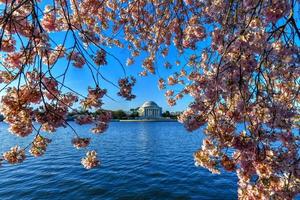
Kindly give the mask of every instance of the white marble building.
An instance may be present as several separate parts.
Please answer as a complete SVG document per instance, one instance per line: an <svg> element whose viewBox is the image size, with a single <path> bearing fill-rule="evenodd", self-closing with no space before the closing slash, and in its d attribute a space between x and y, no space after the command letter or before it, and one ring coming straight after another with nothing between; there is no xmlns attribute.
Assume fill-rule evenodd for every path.
<svg viewBox="0 0 300 200"><path fill-rule="evenodd" d="M158 106L155 102L151 101L146 101L138 110L138 111L140 118L151 118L149 119L157 118L161 118L162 110L162 108Z"/></svg>

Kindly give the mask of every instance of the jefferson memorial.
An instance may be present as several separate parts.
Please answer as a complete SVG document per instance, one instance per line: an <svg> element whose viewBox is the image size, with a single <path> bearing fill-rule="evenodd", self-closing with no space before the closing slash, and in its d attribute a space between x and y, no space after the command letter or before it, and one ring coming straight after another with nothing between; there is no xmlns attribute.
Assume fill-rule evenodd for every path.
<svg viewBox="0 0 300 200"><path fill-rule="evenodd" d="M140 118L151 118L149 119L157 118L161 118L162 110L162 108L158 106L155 102L151 101L146 101L138 110L138 111Z"/></svg>

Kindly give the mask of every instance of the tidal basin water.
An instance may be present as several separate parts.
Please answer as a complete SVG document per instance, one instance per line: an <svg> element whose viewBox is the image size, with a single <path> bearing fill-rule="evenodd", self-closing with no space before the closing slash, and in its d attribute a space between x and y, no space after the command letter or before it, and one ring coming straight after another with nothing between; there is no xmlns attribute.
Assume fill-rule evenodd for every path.
<svg viewBox="0 0 300 200"><path fill-rule="evenodd" d="M224 172L220 175L213 175L205 169L194 166L192 153L200 147L203 136L201 130L191 133L187 132L180 123L174 122L112 122L107 132L101 135L94 135L87 131L92 127L86 126L81 126L71 123L81 136L93 138L90 148L98 151L101 162L101 167L90 170L84 169L80 162L86 150L77 150L71 144L70 140L74 135L69 128L59 129L55 134L44 134L53 140L44 156L39 158L34 158L27 153L28 157L22 164L16 165L3 164L0 168L0 200L40 199L66 199L70 200L83 199L189 199L237 199L237 177L233 174ZM5 123L0 123L0 152L8 151L11 146L18 144L24 147L28 144L33 135L27 139L20 139L6 132L8 127Z"/></svg>

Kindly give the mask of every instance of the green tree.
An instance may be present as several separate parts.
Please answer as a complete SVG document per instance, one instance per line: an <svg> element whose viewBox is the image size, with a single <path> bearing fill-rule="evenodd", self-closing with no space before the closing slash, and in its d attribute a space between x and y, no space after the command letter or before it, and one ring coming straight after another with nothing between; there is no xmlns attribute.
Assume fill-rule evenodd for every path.
<svg viewBox="0 0 300 200"><path fill-rule="evenodd" d="M134 118L139 117L139 115L138 111L139 107L135 108L131 108L130 110L131 112L129 116L130 118Z"/></svg>
<svg viewBox="0 0 300 200"><path fill-rule="evenodd" d="M171 117L171 113L169 111L165 111L167 112L162 113L162 117L170 118Z"/></svg>
<svg viewBox="0 0 300 200"><path fill-rule="evenodd" d="M127 115L123 110L115 110L117 111L112 111L112 118L115 119L124 119L128 116Z"/></svg>

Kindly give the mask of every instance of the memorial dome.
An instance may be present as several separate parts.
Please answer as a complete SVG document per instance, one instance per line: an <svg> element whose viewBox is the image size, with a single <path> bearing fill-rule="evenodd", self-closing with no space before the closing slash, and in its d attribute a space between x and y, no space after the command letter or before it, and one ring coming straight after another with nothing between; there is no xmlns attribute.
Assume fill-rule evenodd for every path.
<svg viewBox="0 0 300 200"><path fill-rule="evenodd" d="M144 102L144 104L140 107L159 107L155 102L151 101L148 101Z"/></svg>
<svg viewBox="0 0 300 200"><path fill-rule="evenodd" d="M142 106L138 109L139 117L142 118L148 118L152 119L161 118L162 110L162 108L158 106L155 102L151 101L145 101Z"/></svg>

